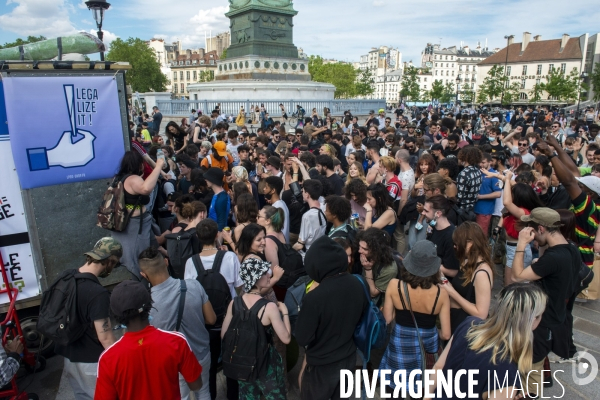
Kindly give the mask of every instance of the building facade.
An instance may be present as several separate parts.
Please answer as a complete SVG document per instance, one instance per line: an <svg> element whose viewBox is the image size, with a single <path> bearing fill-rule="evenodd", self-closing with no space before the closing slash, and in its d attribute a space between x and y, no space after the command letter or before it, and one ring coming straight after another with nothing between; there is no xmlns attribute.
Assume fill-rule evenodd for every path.
<svg viewBox="0 0 600 400"><path fill-rule="evenodd" d="M171 74L170 78L172 83L172 92L175 96L189 98L189 94L187 88L189 84L197 83L203 81L212 81L214 78L214 74L217 69L217 61L219 58L215 50L205 53L203 48L201 52L187 53L179 55L176 60L171 62Z"/></svg>
<svg viewBox="0 0 600 400"><path fill-rule="evenodd" d="M366 55L362 55L359 62L352 64L357 68L363 71L370 70L373 77L373 94L364 97L370 99L385 99L387 104L396 104L399 100L399 95L403 69L402 64L402 54L398 49L387 46L381 46L378 48L373 47Z"/></svg>
<svg viewBox="0 0 600 400"><path fill-rule="evenodd" d="M532 92L536 84L545 83L550 72L554 69L568 75L575 69L579 75L582 70L591 72L594 63L599 61L599 53L598 34L590 36L586 33L578 37L570 37L567 33L558 39L542 40L541 34L531 38L531 33L524 32L522 42L516 43L511 35L507 41L507 46L478 64L478 81L483 81L493 66L502 65L506 74L509 78L509 85L516 81L520 84L519 103L529 103ZM559 102L543 91L541 102L546 103ZM587 100L592 93L582 89L581 96L582 101ZM589 76L583 78L583 82L589 81Z"/></svg>
<svg viewBox="0 0 600 400"><path fill-rule="evenodd" d="M491 50L478 44L473 50L467 45L458 47L454 46L442 49L440 45L428 43L422 54L421 66L430 69L433 79L438 80L445 84L450 83L456 86L456 79L459 78L459 91L468 89L476 91L478 82L477 66L480 62L489 57L498 51L498 49Z"/></svg>
<svg viewBox="0 0 600 400"><path fill-rule="evenodd" d="M227 32L220 33L214 36L206 37L205 40L205 44L206 52L208 53L215 50L219 58L222 56L224 50L228 48L231 44L231 36L229 31L225 31Z"/></svg>

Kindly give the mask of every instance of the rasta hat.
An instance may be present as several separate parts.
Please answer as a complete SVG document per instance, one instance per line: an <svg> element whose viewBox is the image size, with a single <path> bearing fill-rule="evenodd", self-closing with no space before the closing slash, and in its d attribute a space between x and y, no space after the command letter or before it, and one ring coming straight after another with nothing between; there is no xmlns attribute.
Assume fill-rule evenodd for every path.
<svg viewBox="0 0 600 400"><path fill-rule="evenodd" d="M521 221L526 222L533 222L545 227L558 227L562 225L561 223L560 216L558 212L550 208L544 207L538 207L531 211L530 215L524 215L520 217Z"/></svg>
<svg viewBox="0 0 600 400"><path fill-rule="evenodd" d="M214 145L213 146L214 150L216 151L219 156L223 157L227 155L226 148L226 143L222 141L216 141Z"/></svg>
<svg viewBox="0 0 600 400"><path fill-rule="evenodd" d="M240 269L240 277L244 283L244 290L247 294L260 278L265 274L269 272L271 264L270 262L265 261L255 258L246 258L242 263Z"/></svg>
<svg viewBox="0 0 600 400"><path fill-rule="evenodd" d="M121 244L115 239L111 237L104 237L97 242L92 250L83 254L89 256L92 258L99 261L107 259L111 256L115 256L121 258L123 254L123 249Z"/></svg>
<svg viewBox="0 0 600 400"><path fill-rule="evenodd" d="M132 280L127 280L122 282L114 288L110 297L110 308L113 314L118 317L123 317L128 310L135 310L139 313L143 312L147 305L151 305L152 302L151 295L147 288L141 282Z"/></svg>

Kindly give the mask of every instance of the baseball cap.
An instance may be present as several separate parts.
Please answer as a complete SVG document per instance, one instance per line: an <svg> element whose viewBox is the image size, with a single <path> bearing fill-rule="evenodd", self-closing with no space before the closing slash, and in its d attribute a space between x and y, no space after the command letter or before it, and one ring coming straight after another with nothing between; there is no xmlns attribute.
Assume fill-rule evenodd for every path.
<svg viewBox="0 0 600 400"><path fill-rule="evenodd" d="M217 141L213 146L213 147L217 152L218 155L222 157L226 156L227 152L226 151L226 143L222 141Z"/></svg>
<svg viewBox="0 0 600 400"><path fill-rule="evenodd" d="M123 249L121 244L115 239L111 237L105 237L96 242L96 243L91 251L85 253L83 254L89 256L95 260L101 261L106 259L113 255L121 258L123 254Z"/></svg>
<svg viewBox="0 0 600 400"><path fill-rule="evenodd" d="M151 295L147 288L141 282L132 280L126 280L117 285L113 290L110 299L110 307L113 314L117 317L123 317L128 310L135 310L139 313L143 312L145 307L152 303Z"/></svg>
<svg viewBox="0 0 600 400"><path fill-rule="evenodd" d="M374 110L370 110L369 114L373 114L376 112Z"/></svg>
<svg viewBox="0 0 600 400"><path fill-rule="evenodd" d="M384 109L380 109L379 108L378 113L385 113L385 110Z"/></svg>
<svg viewBox="0 0 600 400"><path fill-rule="evenodd" d="M557 227L562 225L560 221L560 216L558 212L550 208L544 207L538 207L531 211L530 215L524 215L520 217L521 221L526 222L534 222L540 225L547 227Z"/></svg>
<svg viewBox="0 0 600 400"><path fill-rule="evenodd" d="M494 122L499 122L499 121L498 117L493 117L491 121Z"/></svg>
<svg viewBox="0 0 600 400"><path fill-rule="evenodd" d="M593 176L587 176L583 177L576 177L577 180L590 189L599 195L600 195L600 178Z"/></svg>

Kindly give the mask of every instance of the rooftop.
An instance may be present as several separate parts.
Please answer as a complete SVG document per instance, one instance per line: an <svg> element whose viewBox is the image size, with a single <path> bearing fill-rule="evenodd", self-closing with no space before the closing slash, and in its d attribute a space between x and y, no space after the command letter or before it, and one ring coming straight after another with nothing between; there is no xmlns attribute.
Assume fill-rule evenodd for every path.
<svg viewBox="0 0 600 400"><path fill-rule="evenodd" d="M487 58L479 64L482 65L513 63L559 60L582 59L582 54L579 38L569 38L561 52L561 45L562 39L531 41L527 44L524 51L522 52L522 43L513 43ZM508 60L507 57L507 50L508 52Z"/></svg>

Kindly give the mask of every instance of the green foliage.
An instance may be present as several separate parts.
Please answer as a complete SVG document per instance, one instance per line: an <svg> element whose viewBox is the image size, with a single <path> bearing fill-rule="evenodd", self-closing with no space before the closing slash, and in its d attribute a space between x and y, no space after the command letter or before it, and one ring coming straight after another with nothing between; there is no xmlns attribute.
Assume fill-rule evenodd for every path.
<svg viewBox="0 0 600 400"><path fill-rule="evenodd" d="M208 70L206 71L200 71L198 82L209 82L214 80L214 71L212 70Z"/></svg>
<svg viewBox="0 0 600 400"><path fill-rule="evenodd" d="M448 82L444 85L442 95L439 99L441 103L449 103L452 101L456 98L456 93L454 84L450 82Z"/></svg>
<svg viewBox="0 0 600 400"><path fill-rule="evenodd" d="M221 57L219 58L222 60L227 58L227 48L225 48L222 53Z"/></svg>
<svg viewBox="0 0 600 400"><path fill-rule="evenodd" d="M127 82L131 85L133 92L148 92L152 91L161 92L165 91L168 80L166 76L161 72L159 63L156 58L153 50L142 40L138 38L130 38L125 41L117 37L111 44L110 50L106 55L106 60L113 61L129 62L132 68L127 74Z"/></svg>
<svg viewBox="0 0 600 400"><path fill-rule="evenodd" d="M501 97L508 79L504 73L504 67L500 65L495 65L489 70L487 75L482 83L479 87L478 102L484 103L498 99Z"/></svg>
<svg viewBox="0 0 600 400"><path fill-rule="evenodd" d="M313 81L331 83L336 87L334 98L349 98L372 93L373 91L371 84L373 80L370 72L366 73L354 68L351 64L339 62L324 64L322 57L312 55L309 59L308 66L309 72Z"/></svg>
<svg viewBox="0 0 600 400"><path fill-rule="evenodd" d="M463 104L466 103L473 103L475 99L476 95L475 91L470 88L468 88L461 91L460 92L461 96L460 97Z"/></svg>
<svg viewBox="0 0 600 400"><path fill-rule="evenodd" d="M0 45L0 49L15 47L31 43L33 43L41 41L48 39L47 38L43 36L29 36L24 40L20 38L19 38L13 42L8 42L3 45Z"/></svg>
<svg viewBox="0 0 600 400"><path fill-rule="evenodd" d="M428 98L432 101L436 99L439 100L441 99L444 93L444 86L441 80L436 79L432 84L431 89L428 94Z"/></svg>
<svg viewBox="0 0 600 400"><path fill-rule="evenodd" d="M375 91L374 86L374 79L372 71L368 67L367 69L359 73L358 79L356 83L356 96L366 96L371 94Z"/></svg>
<svg viewBox="0 0 600 400"><path fill-rule="evenodd" d="M502 100L502 104L505 105L511 104L519 100L520 98L521 86L519 82L514 82L511 84L506 88L505 87L504 95Z"/></svg>
<svg viewBox="0 0 600 400"><path fill-rule="evenodd" d="M578 99L580 84L579 71L575 68L567 75L560 72L560 70L553 68L549 75L546 78L547 82L541 84L543 90L547 92L549 96L553 97L560 101L564 101L573 103Z"/></svg>
<svg viewBox="0 0 600 400"><path fill-rule="evenodd" d="M403 75L400 94L401 98L414 102L419 101L421 95L417 77L418 71L414 66L409 66L411 67L406 68Z"/></svg>
<svg viewBox="0 0 600 400"><path fill-rule="evenodd" d="M593 72L590 74L589 79L590 84L594 92L593 100L597 102L600 101L600 62L599 64L598 62L594 64Z"/></svg>
<svg viewBox="0 0 600 400"><path fill-rule="evenodd" d="M529 93L530 103L537 103L541 101L544 88L542 83L536 83L532 89Z"/></svg>

